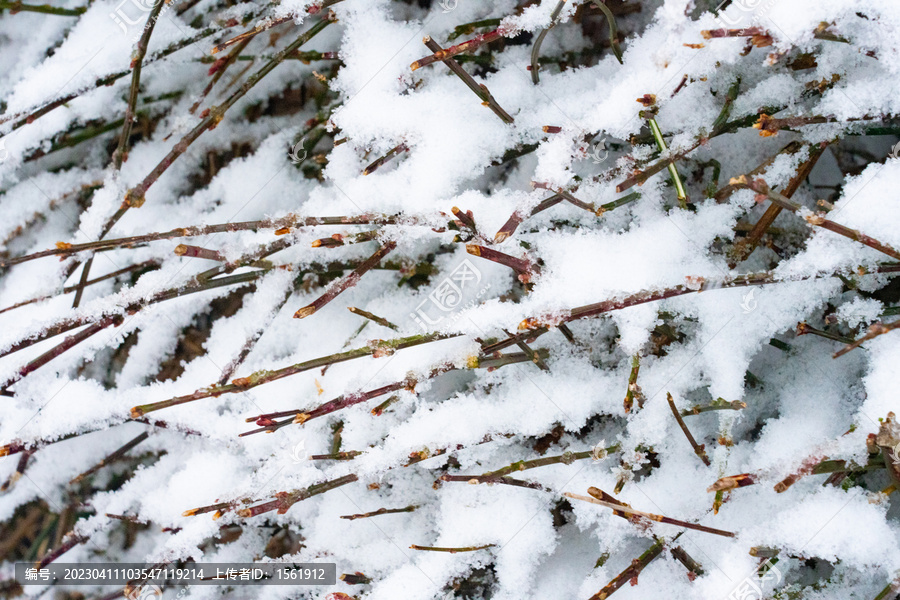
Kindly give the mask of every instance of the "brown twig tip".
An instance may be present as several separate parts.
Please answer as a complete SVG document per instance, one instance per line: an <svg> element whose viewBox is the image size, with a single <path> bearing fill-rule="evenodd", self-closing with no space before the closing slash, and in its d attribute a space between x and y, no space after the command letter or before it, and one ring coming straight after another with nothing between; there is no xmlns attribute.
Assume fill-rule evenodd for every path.
<svg viewBox="0 0 900 600"><path fill-rule="evenodd" d="M756 483L756 477L752 474L746 473L733 476L729 476L723 477L718 480L707 489L707 492L727 491L741 487L752 485Z"/></svg>
<svg viewBox="0 0 900 600"><path fill-rule="evenodd" d="M481 256L481 246L473 244L467 244L466 247L467 252L475 256Z"/></svg>
<svg viewBox="0 0 900 600"><path fill-rule="evenodd" d="M136 406L130 409L130 415L133 420L134 419L140 418L145 414L142 406Z"/></svg>
<svg viewBox="0 0 900 600"><path fill-rule="evenodd" d="M414 550L425 551L444 552L453 554L461 552L470 552L490 548L496 546L496 544L488 544L483 546L461 547L457 548L439 547L435 547L412 545L409 548Z"/></svg>
<svg viewBox="0 0 900 600"><path fill-rule="evenodd" d="M183 511L182 516L185 517L189 517L194 516L198 513L196 512L200 509L190 509Z"/></svg>
<svg viewBox="0 0 900 600"><path fill-rule="evenodd" d="M293 316L294 318L301 319L308 317L316 312L316 307L313 305L309 305L302 308L295 312Z"/></svg>

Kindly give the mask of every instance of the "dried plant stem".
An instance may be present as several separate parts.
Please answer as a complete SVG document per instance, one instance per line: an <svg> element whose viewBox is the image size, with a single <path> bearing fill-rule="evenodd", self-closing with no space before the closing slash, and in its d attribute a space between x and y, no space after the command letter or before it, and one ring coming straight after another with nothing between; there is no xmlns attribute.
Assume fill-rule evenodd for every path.
<svg viewBox="0 0 900 600"><path fill-rule="evenodd" d="M674 558L680 562L687 570L695 576L701 576L705 573L702 567L696 560L694 560L680 545L670 549L670 552Z"/></svg>
<svg viewBox="0 0 900 600"><path fill-rule="evenodd" d="M447 552L453 554L461 552L468 552L486 549L496 546L496 544L488 544L483 546L461 547L454 548L444 547L434 547L414 545L409 546L410 549L422 551Z"/></svg>
<svg viewBox="0 0 900 600"><path fill-rule="evenodd" d="M783 492L794 483L804 476L844 472L855 472L859 473L886 468L883 457L877 456L868 460L867 465L858 465L842 460L807 460L797 473L791 475L779 482L776 491ZM722 477L708 488L708 492L726 491L759 483L762 478L762 473L746 473L738 475Z"/></svg>
<svg viewBox="0 0 900 600"><path fill-rule="evenodd" d="M457 475L443 474L438 481L449 482L462 482L470 484L501 484L548 492L552 491L535 482L527 482L508 477L499 477L479 475Z"/></svg>
<svg viewBox="0 0 900 600"><path fill-rule="evenodd" d="M889 246L865 234L834 222L819 215L813 215L805 218L809 224L823 228L863 244L880 252L896 260L900 260L900 252ZM801 206L782 194L769 188L767 184L761 179L750 180L749 178L743 177L736 182L767 197L782 208L797 212L801 210Z"/></svg>
<svg viewBox="0 0 900 600"><path fill-rule="evenodd" d="M773 272L763 272L724 279L712 280L704 280L697 285L690 286L682 285L655 291L643 291L620 300L609 300L571 309L565 314L526 319L518 326L522 332L516 335L514 339L506 339L482 347L482 352L488 354L501 350L515 344L517 339L529 340L540 336L561 324L584 318L593 318L609 312L649 302L657 301L692 293L718 289L726 289L758 285L764 285L782 282ZM893 273L900 272L900 264L885 264L869 271L871 273ZM818 275L798 278L794 281L816 279L826 276L831 277L840 275L837 272L829 275Z"/></svg>
<svg viewBox="0 0 900 600"><path fill-rule="evenodd" d="M149 432L145 431L134 438L119 448L90 468L69 481L70 486L76 484L99 470L103 467L117 460L126 454L130 450L138 445L149 437Z"/></svg>
<svg viewBox="0 0 900 600"><path fill-rule="evenodd" d="M159 292L143 303L137 302L120 308L120 312L133 314L142 309L144 305L152 304L195 293L230 285L251 283L269 271L261 270L204 281L195 280L187 284ZM15 343L5 350L0 352L0 357L14 353L47 339L85 325L93 323L99 318L95 316L83 316L61 319L54 324L46 327L39 333ZM99 317L100 322L110 316Z"/></svg>
<svg viewBox="0 0 900 600"><path fill-rule="evenodd" d="M629 378L625 397L623 402L625 413L630 413L633 408L635 396L638 397L639 406L642 406L642 396L640 389L637 385L637 380L640 367L640 354L635 354L632 358L632 366Z"/></svg>
<svg viewBox="0 0 900 600"><path fill-rule="evenodd" d="M38 5L25 4L18 0L11 1L5 0L0 0L0 14L4 10L9 10L11 14L23 11L28 12L32 12L50 15L63 16L78 16L86 12L87 7L78 7L71 9L53 6L48 4Z"/></svg>
<svg viewBox="0 0 900 600"><path fill-rule="evenodd" d="M458 54L470 52L484 45L497 40L511 32L509 32L499 27L498 28L484 34L477 35L471 39L445 49L435 50L433 55L428 56L411 63L410 68L413 70L432 64L439 61L444 61Z"/></svg>
<svg viewBox="0 0 900 600"><path fill-rule="evenodd" d="M649 548L636 559L632 561L630 565L588 600L605 600L616 591L630 581L634 582L646 566L660 555L664 548L664 540L659 539Z"/></svg>
<svg viewBox="0 0 900 600"><path fill-rule="evenodd" d="M341 519L352 520L377 516L388 514L407 513L415 511L420 506L416 505L410 505L402 508L391 509L381 508L375 511L360 514L346 515L340 516Z"/></svg>
<svg viewBox="0 0 900 600"><path fill-rule="evenodd" d="M123 320L120 315L107 317L96 323L91 324L81 331L65 338L63 342L45 352L25 365L14 375L0 385L0 389L4 390L37 369L45 365L65 352L111 325L120 325Z"/></svg>
<svg viewBox="0 0 900 600"><path fill-rule="evenodd" d="M240 53L253 39L248 37L240 42L227 56L216 61L210 69L210 73L212 78L194 103L188 110L189 114L193 114L208 95L212 89L225 73L230 65L239 58Z"/></svg>
<svg viewBox="0 0 900 600"><path fill-rule="evenodd" d="M378 324L396 331L399 330L398 326L383 318L373 314L370 312L354 307L348 307L349 311L372 321Z"/></svg>
<svg viewBox="0 0 900 600"><path fill-rule="evenodd" d="M130 66L132 70L132 79L121 132L118 145L112 156L112 169L114 173L118 173L126 156L135 114L135 110L140 86L141 70L151 35L160 12L165 3L163 0L156 0L148 15L147 21L132 57ZM93 255L84 262L79 283L76 289L73 301L73 308L77 308L80 303L84 289L89 278L90 271L93 261Z"/></svg>
<svg viewBox="0 0 900 600"><path fill-rule="evenodd" d="M159 265L158 260L153 259L114 271L86 282L85 287L131 272L146 268L151 268ZM48 295L46 296L38 297L19 302L6 308L0 309L0 314L29 304L51 299L57 295ZM77 285L65 287L61 290L60 294L65 294L70 293L78 287Z"/></svg>
<svg viewBox="0 0 900 600"><path fill-rule="evenodd" d="M561 455L550 457L545 457L538 459L518 461L500 469L482 474L482 477L502 477L512 473L554 464L562 464L569 465L576 461L594 457L594 449L580 452L566 452ZM615 444L604 449L605 454L616 452L620 448L619 444Z"/></svg>
<svg viewBox="0 0 900 600"><path fill-rule="evenodd" d="M350 288L355 286L364 274L374 267L388 254L396 247L396 242L390 241L383 245L368 259L362 263L350 274L338 281L331 284L325 293L323 294L312 303L300 309L294 314L294 318L305 318L313 314L340 294Z"/></svg>
<svg viewBox="0 0 900 600"><path fill-rule="evenodd" d="M54 561L77 545L84 543L88 540L88 538L74 533L75 532L71 532L66 535L65 541L59 546L48 553L36 563L35 567L39 569L43 568Z"/></svg>
<svg viewBox="0 0 900 600"><path fill-rule="evenodd" d="M550 23L547 28L541 30L537 36L532 47L530 68L532 80L535 85L539 84L540 54L540 49L544 39L551 29L556 25L562 9L565 6L566 0L561 0L554 9L550 16Z"/></svg>
<svg viewBox="0 0 900 600"><path fill-rule="evenodd" d="M526 217L523 211L516 210L507 221L495 235L494 240L495 243L500 243L504 241L514 233L518 226ZM565 198L560 194L554 194L554 195L542 201L534 208L530 212L528 216L533 216L559 203Z"/></svg>
<svg viewBox="0 0 900 600"><path fill-rule="evenodd" d="M514 120L497 102L493 97L486 86L482 84L478 84L471 75L460 66L459 63L452 58L453 54L449 54L456 46L452 47L451 49L445 50L431 38L426 36L423 41L426 46L435 53L434 56L442 55L441 59L450 69L455 74L480 98L483 104L489 108L502 120L508 124L512 124ZM417 69L425 58L410 65L413 70Z"/></svg>
<svg viewBox="0 0 900 600"><path fill-rule="evenodd" d="M371 214L355 216L325 217L302 217L292 214L279 218L245 222L234 222L214 225L177 228L169 231L144 234L122 238L103 240L78 244L58 243L56 248L0 261L0 267L6 267L49 256L68 256L86 251L100 251L118 248L128 248L149 242L184 237L195 237L218 233L242 231L257 231L263 229L275 229L276 236L286 234L297 228L331 225L375 225L398 224L400 220L397 216ZM414 225L431 226L429 219L403 218L403 224Z"/></svg>
<svg viewBox="0 0 900 600"><path fill-rule="evenodd" d="M746 403L739 401L735 401L729 402L721 398L719 398L707 405L696 405L690 408L682 410L680 413L681 417L701 414L704 412L720 410L740 410L746 408Z"/></svg>
<svg viewBox="0 0 900 600"><path fill-rule="evenodd" d="M262 504L240 509L236 511L237 516L243 518L249 518L275 510L280 514L284 514L296 503L356 481L358 477L354 474L349 474L338 478L309 486L309 487L288 492L275 493L276 499ZM183 516L192 516L215 511L219 515L238 506L244 502L236 501L217 504L184 511Z"/></svg>
<svg viewBox="0 0 900 600"><path fill-rule="evenodd" d="M528 282L536 271L536 265L525 259L517 258L485 246L474 244L467 244L466 249L469 254L506 266L514 270L523 282Z"/></svg>
<svg viewBox="0 0 900 600"><path fill-rule="evenodd" d="M298 373L328 365L373 355L385 356L399 350L423 344L459 336L459 334L432 333L388 340L374 340L363 347L302 362L279 369L258 371L247 377L236 379L229 384L202 388L189 395L177 397L163 401L134 407L131 411L132 419L153 411L227 393L238 393Z"/></svg>
<svg viewBox="0 0 900 600"><path fill-rule="evenodd" d="M850 344L854 343L854 339L814 328L805 322L798 323L796 330L797 337L798 336L810 334L827 339L840 342L846 344Z"/></svg>
<svg viewBox="0 0 900 600"><path fill-rule="evenodd" d="M100 237L104 237L132 206L138 207L143 204L145 193L158 179L188 148L197 139L206 131L213 129L219 124L228 110L242 97L284 60L286 55L293 52L333 22L333 17L330 13L301 35L283 50L278 53L245 82L220 105L211 107L200 123L184 136L143 180L125 194L125 198L119 209L105 223Z"/></svg>
<svg viewBox="0 0 900 600"><path fill-rule="evenodd" d="M618 42L618 33L616 21L614 15L605 4L605 0L592 0L593 4L603 13L607 20L609 28L609 42L615 56L620 64L623 64L623 54Z"/></svg>
<svg viewBox="0 0 900 600"><path fill-rule="evenodd" d="M216 54L234 44L241 43L245 45L251 41L255 36L264 31L293 20L294 16L290 15L289 16L278 18L240 34L224 42L218 44L211 49L211 54Z"/></svg>
<svg viewBox="0 0 900 600"><path fill-rule="evenodd" d="M783 207L772 202L746 238L736 245L734 252L735 256L735 264L744 260L750 256L761 240L764 234L781 212ZM801 164L797 172L791 179L785 188L783 195L787 198L791 198L808 176L828 146L827 142L810 147L810 157Z"/></svg>
<svg viewBox="0 0 900 600"><path fill-rule="evenodd" d="M673 398L671 394L667 392L667 400L670 408L679 426L696 454L706 466L711 466L711 463L705 451L704 446L697 443L687 426L684 422L676 406Z"/></svg>
<svg viewBox="0 0 900 600"><path fill-rule="evenodd" d="M311 460L337 460L342 461L351 460L364 453L360 451L342 451L324 455L312 455L308 458Z"/></svg>
<svg viewBox="0 0 900 600"><path fill-rule="evenodd" d="M833 355L833 358L838 358L858 347L863 343L874 338L889 332L900 327L900 319L886 325L882 323L876 323L870 326L866 334L858 339L853 341Z"/></svg>
<svg viewBox="0 0 900 600"><path fill-rule="evenodd" d="M613 510L642 517L654 521L721 536L728 537L735 537L734 533L674 519L660 515L638 511L622 504L616 504L601 500L595 497L579 495L567 492L562 495L570 498L604 506ZM603 492L595 488L589 488L589 493L594 489L598 495Z"/></svg>
<svg viewBox="0 0 900 600"><path fill-rule="evenodd" d="M384 155L378 158L367 166L363 171L363 175L368 175L374 172L384 164L402 152L410 150L405 143L401 143L390 150Z"/></svg>
<svg viewBox="0 0 900 600"><path fill-rule="evenodd" d="M44 105L25 116L21 117L12 124L11 130L15 130L40 118L55 109L64 105L88 91L109 85L131 73L131 68L117 72L98 79L92 87L63 96ZM175 42L166 48L157 52L146 62L149 63L157 61L170 55L179 50L189 46L202 39L209 37L223 29L219 27L209 27L188 38ZM18 117L21 113L0 118L0 124Z"/></svg>

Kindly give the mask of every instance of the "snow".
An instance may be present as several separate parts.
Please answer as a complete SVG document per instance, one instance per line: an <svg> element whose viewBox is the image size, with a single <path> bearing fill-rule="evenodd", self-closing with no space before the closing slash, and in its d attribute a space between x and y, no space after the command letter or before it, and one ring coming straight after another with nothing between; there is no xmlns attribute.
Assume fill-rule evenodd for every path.
<svg viewBox="0 0 900 600"><path fill-rule="evenodd" d="M536 86L529 72L532 42L559 2L343 0L330 7L338 19L300 49L336 53L340 61L283 60L152 182L144 206L128 209L105 239L198 226L288 217L399 216L397 224L270 226L156 240L96 253L90 278L150 260L155 266L88 286L76 308L71 300L89 252L0 268L0 382L14 381L2 398L0 445L21 442L34 446L24 474L0 495L0 528L37 499L56 512L78 501L77 533L91 537L59 561L155 562L163 560L336 562L339 573L364 572L371 584L330 588L254 587L258 598L321 598L340 590L361 599L589 598L660 538L668 548L615 598L724 598L759 567L751 547L777 548L780 583L768 590L808 598L873 598L900 573L900 529L893 480L880 468L826 485L831 475L805 473L821 459L868 462L867 440L897 408L900 333L888 332L835 359L844 342L797 330L799 323L843 340L858 338L900 304L894 273L877 273L892 257L816 223L815 215L900 250L900 166L894 116L900 113L900 10L888 0L736 0L716 17L714 2L655 0L617 17L625 59L620 65L607 46L608 25L597 8L567 1L540 54L565 59L568 68L544 63ZM0 21L0 262L58 246L96 242L124 199L201 120L202 109L221 104L271 57L321 18L320 2L242 3L229 8L204 0L180 13L178 0L157 21L142 74L137 120L122 169L110 167L132 76L98 87L97 80L128 70L140 22L125 34L110 17L122 4L96 0L78 17L19 12ZM446 48L493 29L490 25L449 40L458 24L498 18L504 39L470 53L491 63L460 62L515 120L507 125L440 62L411 71L410 63L428 55L424 35ZM802 210L781 212L749 259L735 262L734 249L771 204L747 188L713 198L734 177L751 173L782 193L821 142L829 147L792 198ZM222 502L261 502L350 474L359 480L298 502L284 514L183 516L183 511ZM289 247L215 278L264 272L257 279L189 294L218 263L174 254L178 243L206 248L234 261L280 239ZM403 388L272 433L244 436L258 414L315 408L331 400L399 382ZM588 451L600 444L620 446L604 458L557 462L509 474L541 489L439 480L443 474L475 477L523 461ZM593 486L640 510L735 533L727 538L673 525L621 519L606 508L562 497ZM256 35L193 115L189 111L207 84L211 47L283 16L292 20ZM356 349L376 349L369 355L302 371L249 389L215 388L226 366L241 356L231 382ZM481 355L481 347L503 341L531 318L549 327L521 337L528 350L547 351L546 371L529 359L491 370L475 363L526 350L512 343L497 356ZM292 318L389 241L396 249L310 317ZM680 207L667 168L624 191L615 187L664 159L685 153L675 164L691 200ZM747 406L686 415L683 420L712 463L704 466L673 417L667 394L681 411L721 400ZM27 374L20 374L65 340L111 315L122 318ZM751 126L760 110L775 118L828 117L829 123L799 124L765 137ZM561 189L595 208L635 193L640 197L599 215L565 200L531 217L531 210ZM145 430L150 437L79 487L69 482ZM750 473L756 483L726 492L717 513L708 487L721 477ZM131 409L209 389L209 397L146 413L147 422L132 422ZM748 37L704 37L706 29L761 26L772 38L748 47ZM290 146L317 126L328 131L299 166L291 163ZM480 246L535 265L526 277L465 247ZM670 150L662 155L648 133L643 96L656 96L655 117ZM380 342L433 331L449 338L390 352ZM727 122L747 121L738 130L714 131L729 89L740 81ZM112 123L107 134L37 157L68 137ZM571 309L612 301L628 304L592 318L569 319ZM623 404L635 354L642 400L629 409ZM178 597L244 597L242 591L193 586ZM679 545L704 567L693 579L667 549ZM124 524L107 513L151 523L125 544ZM78 97L19 127L22 118L75 91ZM155 54L208 28L216 31L162 59ZM351 521L340 516L412 505L414 510ZM472 213L477 231L451 226L453 207ZM0 483L15 473L21 454L0 458ZM278 530L303 542L272 557ZM765 285L729 287L736 277L765 272ZM454 553L413 550L410 545L490 548ZM362 170L400 144L407 148L366 176ZM513 213L522 221L508 239L493 241ZM237 542L210 542L233 524L243 528ZM361 453L352 460L306 459L337 451ZM805 475L780 494L774 485L797 472ZM313 241L342 235L341 247L313 247ZM352 314L351 307L372 312L395 328ZM10 552L0 558L0 580L13 571ZM378 231L375 241L352 242L362 231ZM66 331L19 349L57 326ZM503 157L530 145L535 149L512 161ZM668 291L668 297L645 303L643 295ZM372 409L397 395L380 416ZM52 296L5 312L14 303ZM816 65L793 62L808 52Z"/></svg>

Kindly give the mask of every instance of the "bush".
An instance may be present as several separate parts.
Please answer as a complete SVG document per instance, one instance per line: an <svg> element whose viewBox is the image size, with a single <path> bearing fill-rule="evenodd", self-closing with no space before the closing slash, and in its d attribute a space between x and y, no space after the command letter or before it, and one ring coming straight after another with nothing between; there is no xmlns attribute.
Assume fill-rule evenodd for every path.
<svg viewBox="0 0 900 600"><path fill-rule="evenodd" d="M276 2L64 0L49 6L0 1L0 160L0 456L0 587L7 598L49 591L61 598L122 596L121 587L29 587L12 578L16 561L44 568L66 563L336 563L336 586L180 586L172 581L134 580L124 592L132 597L213 597L382 599L658 598L892 598L900 589L900 535L895 495L900 482L900 427L896 425L900 248L899 46L900 12L892 2L797 0L653 1L293 0Z"/></svg>

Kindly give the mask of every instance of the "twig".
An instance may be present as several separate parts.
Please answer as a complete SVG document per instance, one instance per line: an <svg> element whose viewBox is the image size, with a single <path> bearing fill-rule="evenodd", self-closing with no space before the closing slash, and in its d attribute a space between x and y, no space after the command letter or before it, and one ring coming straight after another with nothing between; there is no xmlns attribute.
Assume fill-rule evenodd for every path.
<svg viewBox="0 0 900 600"><path fill-rule="evenodd" d="M348 307L348 310L353 313L368 319L378 324L396 331L399 330L398 326L383 318L373 314L373 313L354 307Z"/></svg>
<svg viewBox="0 0 900 600"><path fill-rule="evenodd" d="M685 436L691 445L695 453L707 467L712 465L706 453L703 445L699 445L695 440L693 436L684 422L676 406L673 398L671 394L667 392L667 400L671 410L679 426L682 430Z"/></svg>
<svg viewBox="0 0 900 600"><path fill-rule="evenodd" d="M664 540L659 539L620 573L597 593L591 596L589 600L605 600L629 581L636 582L637 578L644 568L651 562L661 554L664 548Z"/></svg>
<svg viewBox="0 0 900 600"><path fill-rule="evenodd" d="M594 457L594 449L580 452L566 452L559 456L545 457L537 459L518 461L500 469L482 474L482 477L492 478L493 477L502 477L512 473L554 464L562 464L569 465L576 461ZM620 444L615 444L604 449L606 455L618 451Z"/></svg>
<svg viewBox="0 0 900 600"><path fill-rule="evenodd" d="M56 7L48 4L36 5L25 4L18 0L11 1L5 0L0 0L0 14L4 10L9 10L12 15L21 11L38 13L61 16L78 16L86 12L87 7L78 7L70 9L60 7Z"/></svg>
<svg viewBox="0 0 900 600"><path fill-rule="evenodd" d="M613 510L646 518L649 520L695 530L726 537L736 537L734 533L687 522L674 519L660 515L638 511L624 505L607 502L594 497L581 495L565 492L564 496L607 507ZM599 496L603 492L596 488L589 488L589 493L594 489Z"/></svg>
<svg viewBox="0 0 900 600"><path fill-rule="evenodd" d="M812 334L827 339L840 342L846 344L854 344L854 339L835 334L814 328L804 321L799 323L796 328L796 332L797 336L803 336L801 335Z"/></svg>
<svg viewBox="0 0 900 600"><path fill-rule="evenodd" d="M520 223L524 220L525 216L524 212L517 210L510 217L507 221L494 236L494 242L499 243L503 242L513 234ZM534 208L530 212L527 216L533 216L561 202L564 197L560 194L554 194L554 195L542 201Z"/></svg>
<svg viewBox="0 0 900 600"><path fill-rule="evenodd" d="M643 395L640 388L637 384L637 380L640 366L640 355L639 353L632 356L632 366L628 382L626 394L623 402L625 413L630 413L633 407L635 397L637 397L639 407L643 407Z"/></svg>
<svg viewBox="0 0 900 600"><path fill-rule="evenodd" d="M867 235L834 222L819 215L812 215L805 218L809 224L823 228L863 244L887 255L896 260L900 260L900 252L885 244ZM784 195L769 188L765 181L759 178L752 180L743 176L733 181L738 185L742 185L767 197L782 208L796 213L802 208Z"/></svg>
<svg viewBox="0 0 900 600"><path fill-rule="evenodd" d="M355 286L363 275L374 267L388 254L396 247L396 242L390 241L386 243L368 259L357 267L352 273L330 285L327 291L318 298L312 303L300 309L294 314L294 318L302 319L311 315L335 298L344 291Z"/></svg>
<svg viewBox="0 0 900 600"><path fill-rule="evenodd" d="M531 280L532 276L538 272L537 266L525 259L517 258L496 250L481 245L473 244L467 244L466 249L469 254L506 266L514 270L517 274L520 281L527 283Z"/></svg>
<svg viewBox="0 0 900 600"><path fill-rule="evenodd" d="M451 52L456 46L444 51L432 38L427 36L422 40L427 47L434 52L436 56L441 55L440 60L455 74L481 99L483 104L489 108L502 120L509 125L515 121L495 100L485 85L477 83L471 75L461 67L457 61L453 60ZM410 65L413 70L417 69L425 59L423 59ZM460 47L470 42L464 42Z"/></svg>
<svg viewBox="0 0 900 600"><path fill-rule="evenodd" d="M739 401L735 401L729 402L721 398L719 398L707 405L696 405L690 408L682 410L680 413L681 417L701 414L704 412L719 410L740 410L746 408L746 403Z"/></svg>
<svg viewBox="0 0 900 600"><path fill-rule="evenodd" d="M340 518L348 520L354 520L364 518L368 518L388 514L405 513L412 512L418 508L418 505L409 505L408 507L392 509L381 508L375 511L360 514L346 515L340 516Z"/></svg>
<svg viewBox="0 0 900 600"><path fill-rule="evenodd" d="M540 54L540 49L544 39L551 29L556 25L562 9L565 6L566 0L561 0L554 9L550 16L550 23L547 28L541 30L535 40L532 48L530 69L533 82L536 86L539 82L539 74L540 64L539 60Z"/></svg>
<svg viewBox="0 0 900 600"><path fill-rule="evenodd" d="M390 150L384 155L378 158L367 166L363 171L363 175L369 175L375 171L395 156L410 149L408 147L405 143L401 143Z"/></svg>
<svg viewBox="0 0 900 600"><path fill-rule="evenodd" d="M874 338L889 332L900 327L900 319L886 325L882 323L876 323L870 326L866 334L846 346L834 354L832 358L837 358L849 352L858 347L863 343Z"/></svg>
<svg viewBox="0 0 900 600"><path fill-rule="evenodd" d="M426 551L445 552L453 554L461 552L468 552L486 549L496 546L496 544L488 544L487 545L479 546L454 548L442 547L433 547L414 545L409 546L410 549L422 551Z"/></svg>
<svg viewBox="0 0 900 600"><path fill-rule="evenodd" d="M227 393L239 393L273 381L315 368L368 356L387 356L398 350L459 336L460 334L431 333L387 340L374 340L363 347L306 361L278 369L258 371L246 377L235 379L229 384L202 388L191 394L159 402L136 406L131 409L132 419L153 411Z"/></svg>
<svg viewBox="0 0 900 600"><path fill-rule="evenodd" d="M145 431L134 438L116 450L89 469L69 481L69 485L73 485L79 483L85 478L91 475L105 466L117 460L126 454L130 450L138 445L149 437L149 433Z"/></svg>
<svg viewBox="0 0 900 600"><path fill-rule="evenodd" d="M607 20L609 27L609 42L615 56L620 64L623 64L623 54L618 42L618 34L616 21L614 15L605 4L605 0L592 0L593 4L603 13Z"/></svg>
<svg viewBox="0 0 900 600"><path fill-rule="evenodd" d="M410 68L413 70L432 64L439 61L444 61L458 54L470 52L484 45L497 40L513 32L511 32L501 27L483 34L477 35L471 39L445 49L435 50L433 55L428 56L411 63Z"/></svg>
<svg viewBox="0 0 900 600"><path fill-rule="evenodd" d="M773 223L782 210L781 206L773 203L768 206L764 214L754 226L749 235L736 245L734 250L735 258L735 264L748 258L759 243L766 231ZM790 199L806 179L827 147L827 142L810 147L810 157L801 164L796 174L791 178L784 191L784 196ZM787 146L782 152L788 149Z"/></svg>

